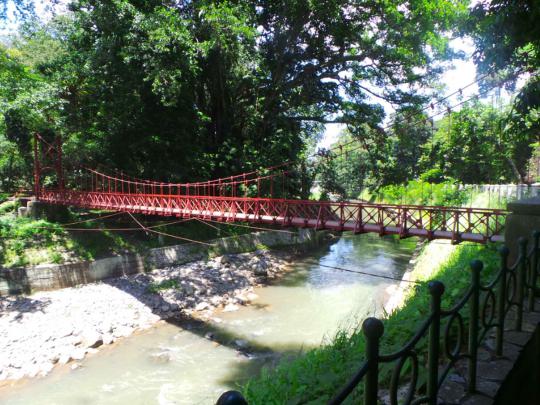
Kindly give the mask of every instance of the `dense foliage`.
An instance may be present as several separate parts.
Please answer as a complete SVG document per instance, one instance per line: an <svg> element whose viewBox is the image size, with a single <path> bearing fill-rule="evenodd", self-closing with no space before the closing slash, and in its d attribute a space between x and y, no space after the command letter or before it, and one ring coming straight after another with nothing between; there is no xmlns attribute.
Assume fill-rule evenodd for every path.
<svg viewBox="0 0 540 405"><path fill-rule="evenodd" d="M322 188L343 198L355 198L369 189L372 193L383 188L388 191L388 186L409 184L416 182L455 184L495 184L534 181L529 175L528 166L537 133L527 129L514 105L501 105L497 102L473 100L433 123L425 119L407 120L397 114L388 129L386 139L379 145L366 145L356 142L340 149L338 145L346 145L351 135L342 137L337 143L332 154L320 166L318 173ZM423 196L410 196L409 203L424 201Z"/></svg>
<svg viewBox="0 0 540 405"><path fill-rule="evenodd" d="M192 2L116 0L112 1L78 0L70 3L71 13L58 16L44 26L29 18L18 37L1 50L2 74L14 78L3 82L0 94L3 115L0 141L15 151L0 164L2 188L13 188L13 172L29 182L29 138L33 131L63 136L70 165L101 164L121 168L142 177L177 180L194 180L240 172L301 157L316 141L327 122L345 122L353 135L367 139L381 135L369 129L376 127L385 115L380 100L403 106L415 106L422 98L415 94L420 87L430 85L442 69L441 61L452 56L445 34L465 11L465 2L452 2L445 0L404 2L395 0L384 2L312 1L210 1ZM30 3L18 0L20 6Z"/></svg>
<svg viewBox="0 0 540 405"><path fill-rule="evenodd" d="M466 22L465 32L473 37L476 46L475 61L481 72L488 73L501 71L514 72L526 72L527 81L519 92L513 105L509 121L513 131L521 134L522 140L525 139L537 149L540 145L540 81L538 77L538 71L540 67L540 28L538 21L540 14L540 1L501 0L477 2ZM522 149L517 151L522 156L527 155ZM511 89L516 82L512 82L508 85Z"/></svg>

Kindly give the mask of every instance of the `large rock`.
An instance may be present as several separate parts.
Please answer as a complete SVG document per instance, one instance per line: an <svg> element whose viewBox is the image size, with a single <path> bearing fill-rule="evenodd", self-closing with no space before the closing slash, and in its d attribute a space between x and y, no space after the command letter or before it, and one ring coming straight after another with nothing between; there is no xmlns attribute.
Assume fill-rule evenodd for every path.
<svg viewBox="0 0 540 405"><path fill-rule="evenodd" d="M98 347L103 344L103 340L101 334L94 330L88 329L89 330L84 330L81 335L82 340L81 341L82 346L88 348L93 348Z"/></svg>
<svg viewBox="0 0 540 405"><path fill-rule="evenodd" d="M195 310L197 311L201 311L209 308L210 305L206 302L205 303L204 301L199 303L195 306Z"/></svg>

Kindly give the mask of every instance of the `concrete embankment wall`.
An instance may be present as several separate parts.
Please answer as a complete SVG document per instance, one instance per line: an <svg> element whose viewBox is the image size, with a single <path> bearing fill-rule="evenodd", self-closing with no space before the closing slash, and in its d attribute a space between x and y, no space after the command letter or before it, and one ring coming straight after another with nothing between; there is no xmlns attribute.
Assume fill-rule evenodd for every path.
<svg viewBox="0 0 540 405"><path fill-rule="evenodd" d="M492 185L488 184L476 185L468 184L466 185L458 185L459 189L464 190L471 191L475 193L486 193L495 201L499 200L502 202L505 200L511 201L520 200L536 196L540 196L540 185L536 184L531 185L523 184L494 184Z"/></svg>
<svg viewBox="0 0 540 405"><path fill-rule="evenodd" d="M152 249L145 254L134 253L105 258L93 261L63 264L49 264L33 266L26 268L0 268L0 295L19 294L70 287L115 277L143 272L147 270L186 263L229 253L237 253L253 251L259 249L292 246L315 246L321 243L328 233L306 229L299 229L293 232L266 231L213 240L210 246L193 243Z"/></svg>

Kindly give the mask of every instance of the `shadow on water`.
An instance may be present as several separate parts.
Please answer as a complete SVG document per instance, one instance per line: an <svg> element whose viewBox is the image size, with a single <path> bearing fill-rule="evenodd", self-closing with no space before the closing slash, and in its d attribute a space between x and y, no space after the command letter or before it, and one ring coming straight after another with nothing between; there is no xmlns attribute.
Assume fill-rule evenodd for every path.
<svg viewBox="0 0 540 405"><path fill-rule="evenodd" d="M167 320L169 326L152 330L140 337L134 336L110 351L104 350L101 360L89 360L87 372L73 377L74 389L79 379L85 387L97 388L113 382L97 380L110 361L125 362L127 369L117 368L109 370L110 375L121 380L117 384L129 384L118 389L124 393L127 386L134 390L160 391L165 385L174 385L180 391L172 393L175 403L199 403L195 401L186 402L182 394L201 398L200 392L205 395L204 403L213 403L219 395L216 391L236 388L251 378L259 375L263 367L273 368L284 359L292 359L324 341L323 334L330 329L335 330L345 312L337 312L347 306L357 309L352 301L358 301L362 311L371 310L364 305L371 286L379 286L384 280L322 268L319 264L376 272L397 277L404 269L414 246L414 241L398 241L392 238L344 235L338 242L309 252L309 256L299 257L293 270L257 293L259 298L236 313L217 313L222 322L210 321L206 322L185 314ZM148 275L142 274L120 281L112 279L106 283L131 295L158 314L161 307L172 304L160 295L147 293ZM233 282L219 284L220 294L233 295L234 290L249 286L249 280L240 275ZM151 363L150 357L164 350L169 350L173 359L169 365ZM356 318L347 320L345 327L358 325L363 312ZM194 289L204 289L204 283L193 281ZM192 296L188 306L194 307L198 301ZM142 397L137 397L134 403L142 403ZM82 395L85 390L76 390L76 395ZM54 384L62 384L64 380L59 378ZM94 401L88 396L88 403L99 403Z"/></svg>

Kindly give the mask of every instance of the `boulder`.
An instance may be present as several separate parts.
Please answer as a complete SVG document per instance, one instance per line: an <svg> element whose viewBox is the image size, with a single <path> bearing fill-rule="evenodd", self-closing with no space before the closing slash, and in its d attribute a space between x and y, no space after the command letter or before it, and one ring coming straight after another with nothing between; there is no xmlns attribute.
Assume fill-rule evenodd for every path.
<svg viewBox="0 0 540 405"><path fill-rule="evenodd" d="M104 333L102 336L102 342L107 345L113 343L115 339L113 335L109 333Z"/></svg>
<svg viewBox="0 0 540 405"><path fill-rule="evenodd" d="M164 364L170 362L172 357L171 356L170 352L164 351L156 353L155 353L150 356L151 360L156 363L159 364Z"/></svg>
<svg viewBox="0 0 540 405"><path fill-rule="evenodd" d="M76 348L71 352L70 357L75 360L82 360L84 357L86 352L84 349L80 348Z"/></svg>
<svg viewBox="0 0 540 405"><path fill-rule="evenodd" d="M130 336L134 329L132 327L126 326L120 326L113 331L113 336L116 338L125 337Z"/></svg>
<svg viewBox="0 0 540 405"><path fill-rule="evenodd" d="M194 306L196 311L201 311L209 308L210 305L207 302L203 301Z"/></svg>
<svg viewBox="0 0 540 405"><path fill-rule="evenodd" d="M246 340L240 339L236 339L234 342L234 343L238 348L243 349L247 349L245 348L249 347L249 343Z"/></svg>
<svg viewBox="0 0 540 405"><path fill-rule="evenodd" d="M228 304L224 307L223 312L233 312L238 310L240 308L237 305L233 304L229 303L231 304Z"/></svg>
<svg viewBox="0 0 540 405"><path fill-rule="evenodd" d="M103 343L102 335L96 331L95 330L87 329L88 330L84 330L81 334L82 341L81 342L82 346L88 348L95 348L101 346Z"/></svg>

